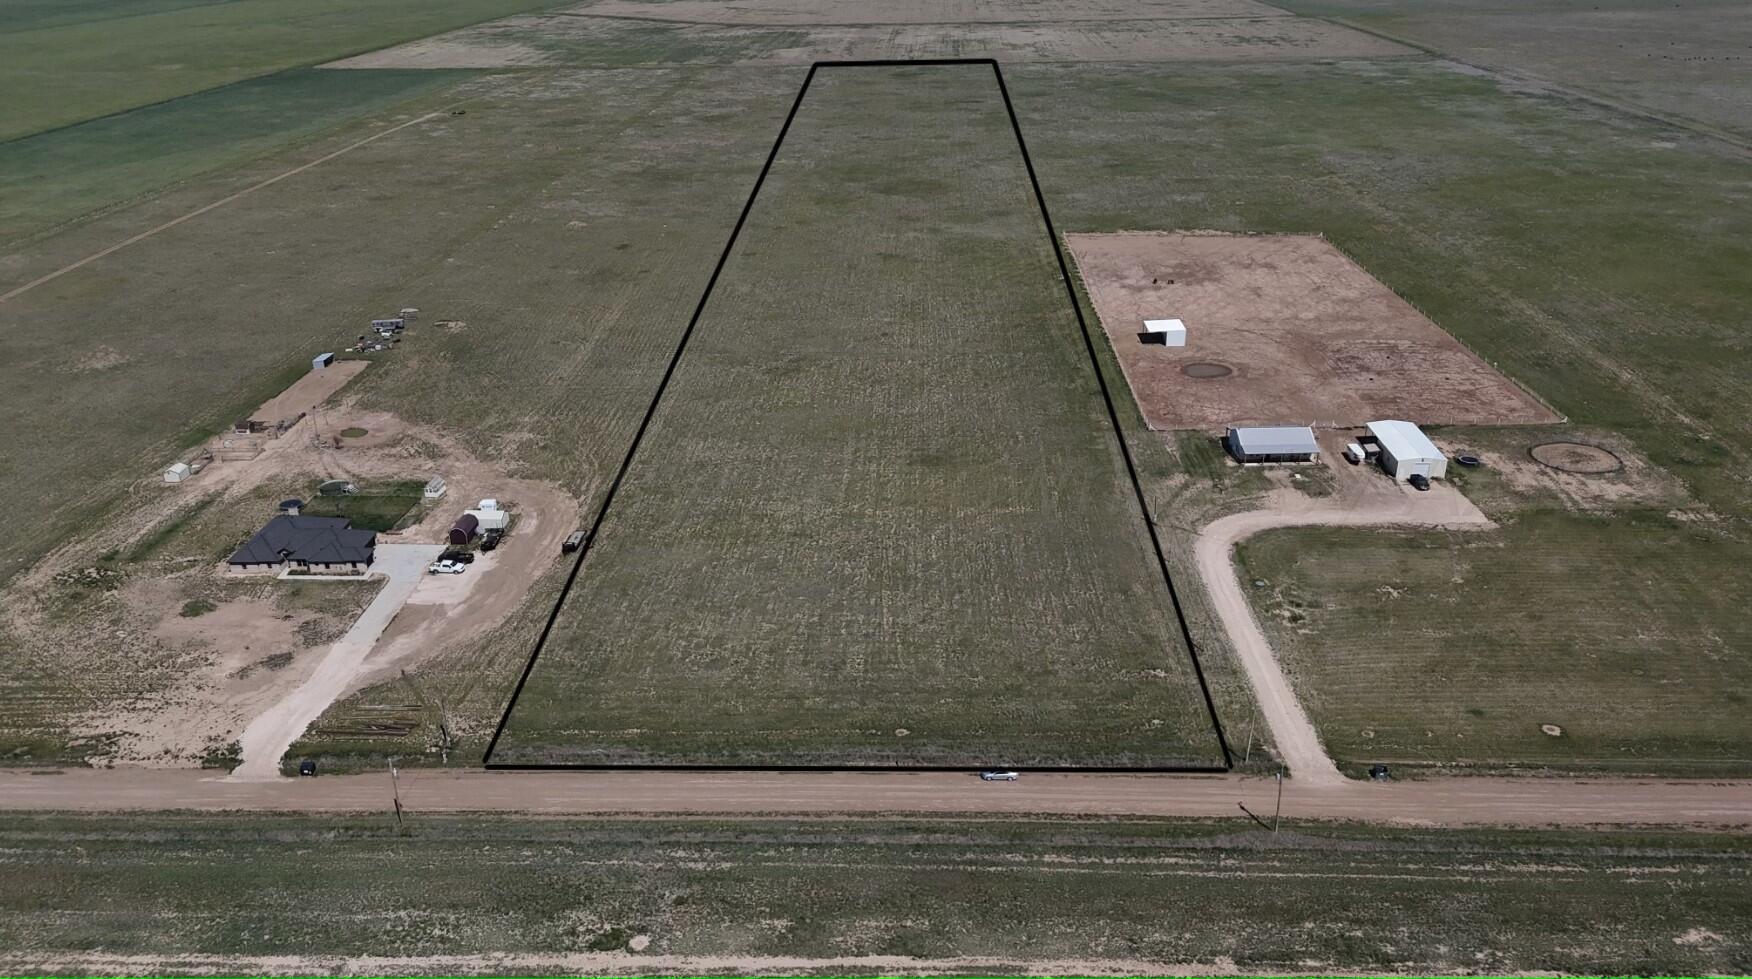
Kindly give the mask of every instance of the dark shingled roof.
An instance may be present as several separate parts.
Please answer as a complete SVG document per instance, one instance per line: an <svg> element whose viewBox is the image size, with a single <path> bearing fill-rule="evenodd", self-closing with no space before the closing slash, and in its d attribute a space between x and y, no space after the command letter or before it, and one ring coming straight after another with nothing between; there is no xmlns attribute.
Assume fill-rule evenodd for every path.
<svg viewBox="0 0 1752 979"><path fill-rule="evenodd" d="M372 560L375 544L375 532L351 528L346 518L280 515L274 518L231 556L231 564L275 564L288 559L301 562L321 564L367 563Z"/></svg>

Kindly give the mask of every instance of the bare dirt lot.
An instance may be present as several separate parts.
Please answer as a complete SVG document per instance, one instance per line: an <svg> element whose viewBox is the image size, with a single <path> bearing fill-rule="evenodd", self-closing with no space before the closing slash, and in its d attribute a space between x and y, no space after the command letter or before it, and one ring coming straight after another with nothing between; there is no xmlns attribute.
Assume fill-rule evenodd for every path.
<svg viewBox="0 0 1752 979"><path fill-rule="evenodd" d="M1428 424L1518 424L1555 422L1557 416L1317 235L1243 236L1188 233L1067 234L1085 285L1148 424L1156 430L1216 429L1235 424L1311 424L1324 427L1349 427L1380 418L1405 418ZM1143 320L1172 317L1186 321L1188 343L1183 347L1144 345L1139 338Z"/></svg>

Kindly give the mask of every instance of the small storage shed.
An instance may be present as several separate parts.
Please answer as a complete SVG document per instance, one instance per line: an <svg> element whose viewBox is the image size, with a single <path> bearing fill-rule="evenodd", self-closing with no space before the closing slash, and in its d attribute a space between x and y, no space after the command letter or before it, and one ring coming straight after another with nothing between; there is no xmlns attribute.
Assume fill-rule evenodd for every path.
<svg viewBox="0 0 1752 979"><path fill-rule="evenodd" d="M1144 343L1150 343L1173 347L1184 347L1186 343L1186 329L1181 319L1144 320L1144 333L1140 335Z"/></svg>
<svg viewBox="0 0 1752 979"><path fill-rule="evenodd" d="M1383 420L1368 423L1365 427L1380 447L1380 459L1383 469L1397 480L1404 481L1415 474L1431 479L1442 478L1445 474L1447 458L1414 423L1397 420Z"/></svg>
<svg viewBox="0 0 1752 979"><path fill-rule="evenodd" d="M336 355L332 352L327 352L317 355L312 361L312 370L319 370L331 365L335 360Z"/></svg>
<svg viewBox="0 0 1752 979"><path fill-rule="evenodd" d="M506 511L495 509L477 509L465 511L465 515L473 517L476 521L478 530L482 531L493 530L504 530L508 525L509 515Z"/></svg>
<svg viewBox="0 0 1752 979"><path fill-rule="evenodd" d="M498 501L494 497L480 500L477 509L487 511L493 511L499 509Z"/></svg>
<svg viewBox="0 0 1752 979"><path fill-rule="evenodd" d="M446 483L442 476L435 476L424 486L423 495L425 499L433 500L441 498L446 494Z"/></svg>
<svg viewBox="0 0 1752 979"><path fill-rule="evenodd" d="M479 533L479 521L473 511L463 513L453 525L449 532L449 543L454 546L465 546Z"/></svg>
<svg viewBox="0 0 1752 979"><path fill-rule="evenodd" d="M1306 426L1276 426L1272 427L1233 427L1228 429L1224 443L1232 455L1242 464L1291 463L1307 463L1316 461L1319 451L1312 429Z"/></svg>
<svg viewBox="0 0 1752 979"><path fill-rule="evenodd" d="M168 483L179 483L189 478L194 473L188 463L178 462L167 467L163 474L163 482Z"/></svg>

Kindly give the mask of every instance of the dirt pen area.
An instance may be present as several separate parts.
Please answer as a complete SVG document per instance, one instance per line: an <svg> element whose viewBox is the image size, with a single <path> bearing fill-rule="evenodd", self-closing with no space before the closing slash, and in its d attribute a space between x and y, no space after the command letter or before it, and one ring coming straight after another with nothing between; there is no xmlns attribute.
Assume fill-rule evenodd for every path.
<svg viewBox="0 0 1752 979"><path fill-rule="evenodd" d="M1427 424L1518 424L1555 422L1557 415L1465 347L1321 237L1126 233L1066 235L1085 285L1150 428L1160 430L1209 430L1237 424L1308 424L1349 428L1380 418L1404 418ZM1139 338L1143 320L1173 317L1187 323L1186 347L1145 345Z"/></svg>

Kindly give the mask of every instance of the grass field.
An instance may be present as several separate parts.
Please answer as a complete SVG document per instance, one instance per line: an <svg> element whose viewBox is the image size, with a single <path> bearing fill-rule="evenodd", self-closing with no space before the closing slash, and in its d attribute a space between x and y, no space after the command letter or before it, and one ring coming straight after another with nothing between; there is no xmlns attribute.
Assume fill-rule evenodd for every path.
<svg viewBox="0 0 1752 979"><path fill-rule="evenodd" d="M1278 838L1239 823L982 821L806 822L499 820L413 816L408 834L395 834L388 816L341 818L9 815L0 834L8 885L0 894L0 968L21 972L262 972L270 955L277 970L530 973L671 970L694 975L732 968L838 973L906 971L910 957L939 963L932 971L1008 974L1026 962L1063 974L1148 974L1201 962L1252 972L1735 974L1752 967L1744 923L1752 912L1752 857L1744 837L1593 832L1449 832L1289 826ZM388 956L387 964L348 966L341 956Z"/></svg>
<svg viewBox="0 0 1752 979"><path fill-rule="evenodd" d="M1276 531L1241 544L1241 574L1270 584L1252 591L1262 622L1330 750L1343 765L1460 763L1487 768L1541 767L1707 775L1752 772L1752 665L1742 653L1752 646L1752 624L1743 613L1752 582L1745 557L1749 541L1731 528L1674 519L1661 510L1589 513L1528 509L1488 533ZM1560 727L1557 737L1541 731L1544 723Z"/></svg>
<svg viewBox="0 0 1752 979"><path fill-rule="evenodd" d="M1281 0L1281 7L1325 17L1436 50L1471 63L1508 70L1520 77L1555 83L1635 109L1741 137L1752 136L1752 88L1745 83L1752 38L1752 9L1737 0L1548 0L1536 3L1506 4L1490 0L1447 0L1437 3L1407 3L1402 0Z"/></svg>
<svg viewBox="0 0 1752 979"><path fill-rule="evenodd" d="M0 492L42 518L0 541L1 581L130 505L129 489L177 452L285 385L277 376L358 332L350 325L380 309L412 304L467 327L426 333L359 382L360 397L415 422L465 434L517 474L558 479L593 509L637 423L798 84L801 69L712 67L741 56L699 33L647 35L638 70L527 69L430 91L310 137L294 152L272 151L46 235L0 258L2 291L386 127L391 121L466 101L467 113L408 128L0 304L0 346L14 371L2 404L18 430ZM1587 428L1621 432L1739 539L1752 490L1742 475L1752 436L1752 389L1743 376L1752 214L1740 151L1681 129L1419 58L1352 62L1014 65L1005 73L1061 229L1192 228L1269 232L1320 231L1437 322ZM471 737L491 730L559 584L546 579L513 621L483 642L440 652L424 679L469 718ZM1175 564L1200 513L1172 483L1180 463L1134 429L1132 443ZM1195 593L1187 607L1226 719L1250 712L1249 699ZM0 693L9 705L56 681L54 673L10 653L0 660ZM1204 479L1200 493L1230 507L1248 481ZM1683 600L1679 585L1660 579L1643 586L1650 602ZM94 178L69 165L55 180L73 196ZM1585 600L1615 615L1617 598L1602 588ZM1529 584L1567 598L1581 584ZM1635 525L1606 522L1602 534L1633 533Z"/></svg>
<svg viewBox="0 0 1752 979"><path fill-rule="evenodd" d="M543 6L542 0L76 0L15 0L0 7L0 89L10 94L0 107L0 140L8 140L208 90L221 86Z"/></svg>
<svg viewBox="0 0 1752 979"><path fill-rule="evenodd" d="M302 68L228 85L162 103L0 143L0 247L96 211L129 202L181 180L233 166L290 143L385 110L412 97L454 84L463 73L440 71L347 74Z"/></svg>
<svg viewBox="0 0 1752 979"><path fill-rule="evenodd" d="M425 480L413 480L361 485L357 494L327 497L311 495L301 513L308 516L335 516L348 518L355 527L381 532L393 530L408 513L421 503Z"/></svg>
<svg viewBox="0 0 1752 979"><path fill-rule="evenodd" d="M500 742L494 763L1220 765L1224 762L1090 363L989 67L829 70L817 75Z"/></svg>

